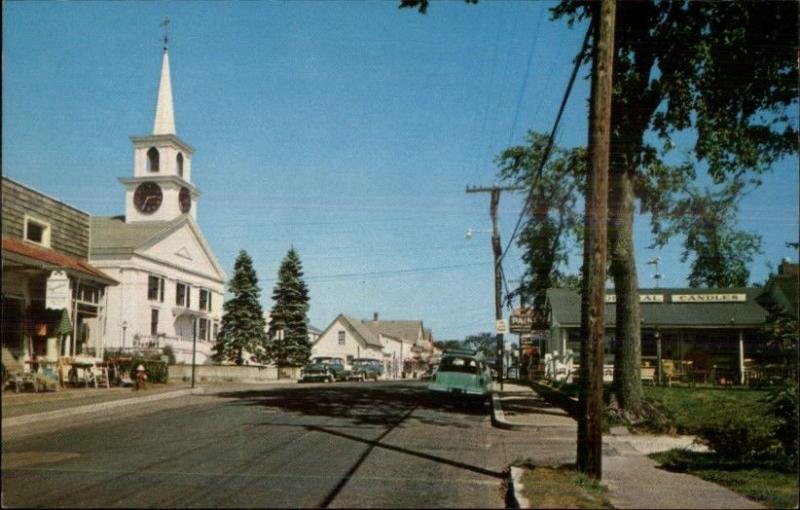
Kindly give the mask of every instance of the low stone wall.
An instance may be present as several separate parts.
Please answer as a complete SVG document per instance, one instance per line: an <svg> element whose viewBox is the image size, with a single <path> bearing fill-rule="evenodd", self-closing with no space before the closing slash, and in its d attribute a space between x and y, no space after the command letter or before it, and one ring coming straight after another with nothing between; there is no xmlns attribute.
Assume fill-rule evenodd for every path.
<svg viewBox="0 0 800 510"><path fill-rule="evenodd" d="M300 368L281 368L279 380L277 367L242 366L230 365L195 365L195 382L210 382L214 383L221 382L254 383L259 383L296 380L300 373ZM192 366L185 364L169 365L169 380L175 382L187 382L191 380Z"/></svg>

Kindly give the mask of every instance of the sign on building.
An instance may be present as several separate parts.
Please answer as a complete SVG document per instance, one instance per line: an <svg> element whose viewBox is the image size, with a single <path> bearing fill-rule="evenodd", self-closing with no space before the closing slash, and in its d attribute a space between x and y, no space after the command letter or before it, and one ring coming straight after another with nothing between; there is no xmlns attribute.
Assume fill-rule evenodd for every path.
<svg viewBox="0 0 800 510"><path fill-rule="evenodd" d="M510 322L510 332L512 333L521 334L530 333L533 323L533 310L530 308L516 308L512 310Z"/></svg>
<svg viewBox="0 0 800 510"><path fill-rule="evenodd" d="M45 307L49 309L55 309L57 310L64 309L70 310L70 283L69 278L64 271L52 271L46 282Z"/></svg>

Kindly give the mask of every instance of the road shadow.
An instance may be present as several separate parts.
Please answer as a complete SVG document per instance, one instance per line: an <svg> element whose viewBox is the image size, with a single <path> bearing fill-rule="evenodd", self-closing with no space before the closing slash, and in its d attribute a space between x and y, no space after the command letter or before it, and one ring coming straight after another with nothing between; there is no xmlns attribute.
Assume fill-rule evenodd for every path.
<svg viewBox="0 0 800 510"><path fill-rule="evenodd" d="M224 392L208 396L233 399L232 405L257 406L306 416L339 418L350 421L355 426L369 425L378 426L390 425L413 409L431 410L437 413L415 413L412 419L422 423L452 427L469 427L445 416L435 417L439 413L473 416L489 416L489 403L466 401L460 398L448 399L429 394L425 385L417 384L333 384L325 385L299 385L295 387Z"/></svg>

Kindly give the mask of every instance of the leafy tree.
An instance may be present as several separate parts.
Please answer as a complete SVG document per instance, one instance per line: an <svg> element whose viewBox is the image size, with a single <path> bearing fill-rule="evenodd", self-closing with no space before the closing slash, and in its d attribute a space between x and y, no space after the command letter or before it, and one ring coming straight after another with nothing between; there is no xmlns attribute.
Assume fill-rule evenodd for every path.
<svg viewBox="0 0 800 510"><path fill-rule="evenodd" d="M703 193L696 189L689 190L689 196L678 201L670 213L669 230L664 233L671 236L680 231L685 237L680 262L685 262L694 254L688 279L690 287L746 287L750 272L748 268L756 254L760 252L760 235L735 229L730 225L734 224L739 196L738 184L734 183L716 192L706 189Z"/></svg>
<svg viewBox="0 0 800 510"><path fill-rule="evenodd" d="M311 346L308 339L308 324L307 313L309 309L309 293L303 278L302 264L296 250L291 248L283 260L279 269L277 283L273 291L272 297L275 303L272 309L270 317L269 333L271 341L269 345L269 357L279 366L301 366L308 362L311 352ZM283 339L279 338L278 331L282 331Z"/></svg>
<svg viewBox="0 0 800 510"><path fill-rule="evenodd" d="M661 160L674 146L672 139L677 133L692 129L696 134L691 154L699 164L705 165L713 181L718 184L752 173L762 173L783 156L796 150L797 126L788 112L797 105L797 4L793 2L673 2L652 0L622 3L617 13L612 112L612 143L609 201L609 249L617 299L614 392L622 411L631 419L641 415L640 342L638 291L632 229L635 196L641 200L642 211L652 213L652 229L658 233L663 214L669 212L669 195L694 178L694 165L666 166ZM587 2L566 0L554 9L554 17L566 17L570 24L591 14ZM664 144L659 148L645 141L648 133Z"/></svg>
<svg viewBox="0 0 800 510"><path fill-rule="evenodd" d="M481 353L488 358L495 358L494 354L496 345L496 340L495 336L488 332L484 332L479 334L467 336L463 342L463 344L466 348L473 349Z"/></svg>
<svg viewBox="0 0 800 510"><path fill-rule="evenodd" d="M245 360L246 353L252 356L254 360L260 362L264 361L266 339L265 322L260 302L260 290L256 273L253 267L252 260L246 251L242 250L237 257L234 267L234 274L229 284L229 290L234 297L223 304L224 312L215 347L215 360L220 361L233 361L241 365Z"/></svg>
<svg viewBox="0 0 800 510"><path fill-rule="evenodd" d="M458 349L463 348L463 344L461 340L445 340L441 341L434 341L434 346L443 351L450 349Z"/></svg>
<svg viewBox="0 0 800 510"><path fill-rule="evenodd" d="M522 257L527 267L519 290L526 298L531 297L535 308L540 309L544 307L547 289L555 286L567 276L562 273L560 268L568 262L569 238L579 239L581 226L581 216L578 211L577 200L584 185L586 172L586 156L584 148L566 149L553 147L548 163L538 172L550 137L546 135L529 130L527 138L530 144L506 148L497 158L500 178L528 187L528 217L520 232L518 244L524 251Z"/></svg>

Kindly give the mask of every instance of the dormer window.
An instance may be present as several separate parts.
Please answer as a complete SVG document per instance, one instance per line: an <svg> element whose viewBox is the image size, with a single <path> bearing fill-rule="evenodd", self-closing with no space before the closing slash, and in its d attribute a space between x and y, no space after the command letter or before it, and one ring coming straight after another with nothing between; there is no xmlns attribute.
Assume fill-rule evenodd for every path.
<svg viewBox="0 0 800 510"><path fill-rule="evenodd" d="M148 162L148 171L152 173L159 172L159 154L158 150L154 147L153 147L148 150L147 154Z"/></svg>
<svg viewBox="0 0 800 510"><path fill-rule="evenodd" d="M183 177L184 173L183 167L184 161L184 159L182 153L178 153L176 160L177 164L177 172L178 176Z"/></svg>

